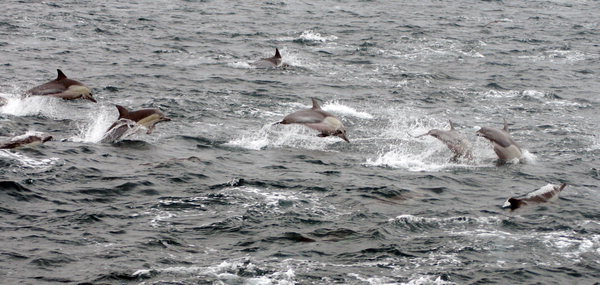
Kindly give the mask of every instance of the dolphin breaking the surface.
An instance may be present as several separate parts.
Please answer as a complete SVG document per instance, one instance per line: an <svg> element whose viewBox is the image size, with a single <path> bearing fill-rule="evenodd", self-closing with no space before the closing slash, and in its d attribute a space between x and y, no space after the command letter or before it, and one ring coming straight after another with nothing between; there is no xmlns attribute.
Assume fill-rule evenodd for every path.
<svg viewBox="0 0 600 285"><path fill-rule="evenodd" d="M146 134L151 134L157 123L172 120L167 117L159 109L143 109L135 111L129 111L124 106L116 105L119 115L117 121L110 126L101 141L105 143L117 141L137 131L137 126L144 126L147 130Z"/></svg>
<svg viewBox="0 0 600 285"><path fill-rule="evenodd" d="M564 182L560 185L548 184L544 186L539 189L519 197L511 197L504 203L503 208L509 208L513 210L517 209L525 205L532 204L540 203L549 202L553 201L557 199L561 191L567 186Z"/></svg>
<svg viewBox="0 0 600 285"><path fill-rule="evenodd" d="M279 48L276 48L275 55L271 57L267 58L261 59L250 64L253 66L257 68L276 68L282 66L282 57L278 49Z"/></svg>
<svg viewBox="0 0 600 285"><path fill-rule="evenodd" d="M23 147L29 147L44 143L52 139L52 136L39 133L33 134L27 134L11 138L10 140L6 142L0 143L0 149L11 149Z"/></svg>
<svg viewBox="0 0 600 285"><path fill-rule="evenodd" d="M518 144L514 141L509 133L508 126L505 118L504 121L504 125L503 129L497 129L488 127L484 127L477 131L476 134L485 138L491 141L493 146L494 151L497 155L500 160L505 161L510 161L514 159L520 159L523 155L521 148Z"/></svg>
<svg viewBox="0 0 600 285"><path fill-rule="evenodd" d="M443 142L454 154L452 161L458 161L459 158L463 157L469 160L473 160L472 145L456 130L455 130L453 122L449 121L450 126L450 130L445 130L433 129L424 134L420 135L415 138L417 138L429 135Z"/></svg>
<svg viewBox="0 0 600 285"><path fill-rule="evenodd" d="M340 120L331 114L321 109L316 99L312 97L312 108L303 110L297 111L286 116L284 118L281 122L275 124L301 124L321 132L318 137L337 136L348 142L350 142L346 135L346 129Z"/></svg>
<svg viewBox="0 0 600 285"><path fill-rule="evenodd" d="M82 83L68 78L60 69L57 69L58 75L56 79L48 82L39 86L32 88L25 93L32 95L51 96L61 98L67 100L71 100L81 98L89 100L93 102L97 102L92 96L90 88L86 86Z"/></svg>

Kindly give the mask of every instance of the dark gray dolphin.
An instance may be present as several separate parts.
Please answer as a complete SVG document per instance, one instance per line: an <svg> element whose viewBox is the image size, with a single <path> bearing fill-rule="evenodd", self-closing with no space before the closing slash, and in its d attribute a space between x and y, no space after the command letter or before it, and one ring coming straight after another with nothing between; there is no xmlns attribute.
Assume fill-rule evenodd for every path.
<svg viewBox="0 0 600 285"><path fill-rule="evenodd" d="M3 97L0 97L0 107L5 105L6 103L7 105L7 99Z"/></svg>
<svg viewBox="0 0 600 285"><path fill-rule="evenodd" d="M278 49L276 47L275 55L272 57L261 59L250 64L253 66L257 68L276 68L282 66L282 57Z"/></svg>
<svg viewBox="0 0 600 285"><path fill-rule="evenodd" d="M297 111L286 116L282 121L276 124L302 124L308 127L321 132L318 137L337 136L348 142L349 142L347 137L345 128L341 121L331 114L321 109L316 99L312 97L312 108L303 110Z"/></svg>
<svg viewBox="0 0 600 285"><path fill-rule="evenodd" d="M450 126L450 130L445 130L433 129L424 134L420 135L415 138L417 138L429 135L443 142L454 154L452 161L458 161L459 158L463 157L469 160L473 160L472 148L471 144L457 131L455 129L452 121L449 121Z"/></svg>
<svg viewBox="0 0 600 285"><path fill-rule="evenodd" d="M548 184L544 186L539 189L524 195L523 196L513 197L510 198L504 203L503 208L509 208L513 210L517 209L525 205L532 204L548 202L556 200L558 197L560 192L565 188L566 184L562 183L561 185Z"/></svg>
<svg viewBox="0 0 600 285"><path fill-rule="evenodd" d="M10 149L22 147L28 147L37 145L43 143L52 139L52 136L48 135L40 134L26 134L20 136L14 137L10 140L6 142L0 144L0 149Z"/></svg>
<svg viewBox="0 0 600 285"><path fill-rule="evenodd" d="M508 131L508 125L505 118L504 120L504 125L503 129L497 129L488 127L484 127L477 131L476 134L485 138L491 141L494 147L494 151L497 155L500 160L505 161L509 161L515 159L515 158L520 159L522 156L522 151L519 145L513 140Z"/></svg>
<svg viewBox="0 0 600 285"><path fill-rule="evenodd" d="M26 92L27 94L36 95L51 96L58 97L63 99L70 100L81 98L96 102L96 100L92 96L91 89L80 82L70 79L59 69L57 69L58 75L56 79L31 89Z"/></svg>
<svg viewBox="0 0 600 285"><path fill-rule="evenodd" d="M147 130L147 134L151 134L158 122L171 121L171 119L167 117L159 109L143 109L135 111L129 111L124 106L116 105L119 115L118 120L109 127L101 142L113 142L121 138L128 133L128 131L134 128L138 125L144 126Z"/></svg>

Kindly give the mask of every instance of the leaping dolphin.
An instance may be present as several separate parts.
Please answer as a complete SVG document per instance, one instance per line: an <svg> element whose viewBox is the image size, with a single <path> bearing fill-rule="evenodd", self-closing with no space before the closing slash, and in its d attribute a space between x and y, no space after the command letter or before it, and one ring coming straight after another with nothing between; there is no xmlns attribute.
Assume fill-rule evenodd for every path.
<svg viewBox="0 0 600 285"><path fill-rule="evenodd" d="M471 144L457 131L455 130L453 122L449 121L450 126L450 130L445 130L433 129L424 134L415 137L417 138L429 135L443 142L454 154L451 160L454 161L458 161L459 158L463 157L469 160L473 160L472 148Z"/></svg>
<svg viewBox="0 0 600 285"><path fill-rule="evenodd" d="M275 55L272 57L261 59L250 64L253 66L257 68L276 68L282 66L282 57L278 49L279 48L276 48Z"/></svg>
<svg viewBox="0 0 600 285"><path fill-rule="evenodd" d="M301 124L321 132L318 137L337 136L350 143L346 135L346 129L340 120L331 114L321 109L316 99L312 97L312 108L303 110L297 111L288 115L280 122L275 124Z"/></svg>
<svg viewBox="0 0 600 285"><path fill-rule="evenodd" d="M52 139L52 136L48 135L40 134L27 134L15 137L10 140L6 142L0 144L0 149L12 149L22 147L29 147L41 144Z"/></svg>
<svg viewBox="0 0 600 285"><path fill-rule="evenodd" d="M511 197L504 203L503 208L509 208L513 210L517 209L525 205L532 204L548 202L555 201L558 197L560 192L567 186L564 182L560 185L548 184L544 186L539 189L519 197Z"/></svg>
<svg viewBox="0 0 600 285"><path fill-rule="evenodd" d="M158 122L171 121L171 119L167 117L159 109L143 109L135 111L129 111L124 106L116 105L119 115L118 120L109 127L101 142L113 142L125 136L128 132L130 130L134 128L138 125L144 126L147 130L146 134L151 134Z"/></svg>
<svg viewBox="0 0 600 285"><path fill-rule="evenodd" d="M57 69L58 75L56 79L31 89L26 92L27 94L36 95L52 96L61 98L67 100L71 100L81 98L96 102L96 100L92 96L91 89L80 82L70 79L59 69Z"/></svg>
<svg viewBox="0 0 600 285"><path fill-rule="evenodd" d="M494 147L494 151L497 155L500 160L505 161L509 161L515 159L515 158L520 159L522 156L522 151L519 145L512 138L509 133L508 126L505 118L504 120L504 125L503 129L497 129L488 127L484 127L477 131L476 134L485 138L491 141Z"/></svg>

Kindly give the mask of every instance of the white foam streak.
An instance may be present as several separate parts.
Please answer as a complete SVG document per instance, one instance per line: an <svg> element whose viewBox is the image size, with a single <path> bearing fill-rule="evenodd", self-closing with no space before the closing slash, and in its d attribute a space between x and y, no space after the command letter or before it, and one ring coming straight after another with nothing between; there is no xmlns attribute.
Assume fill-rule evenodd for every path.
<svg viewBox="0 0 600 285"><path fill-rule="evenodd" d="M11 159L18 161L24 168L45 168L50 167L56 164L59 158L54 157L43 159L34 159L22 154L18 152L12 152L8 150L0 150L0 157Z"/></svg>
<svg viewBox="0 0 600 285"><path fill-rule="evenodd" d="M323 110L343 116L350 116L359 118L364 119L374 119L373 115L370 114L366 112L357 111L356 109L342 104L337 101L336 101L329 103L325 103L322 107Z"/></svg>

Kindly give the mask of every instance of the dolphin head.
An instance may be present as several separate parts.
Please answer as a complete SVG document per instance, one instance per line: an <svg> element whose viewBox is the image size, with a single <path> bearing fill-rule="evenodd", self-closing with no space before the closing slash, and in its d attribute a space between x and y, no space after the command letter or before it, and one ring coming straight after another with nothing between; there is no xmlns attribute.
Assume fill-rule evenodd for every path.
<svg viewBox="0 0 600 285"><path fill-rule="evenodd" d="M346 131L345 128L342 128L333 133L334 136L337 136L341 138L347 142L350 143L350 142L346 135Z"/></svg>
<svg viewBox="0 0 600 285"><path fill-rule="evenodd" d="M50 135L46 135L48 136L41 136L41 140L43 144L44 143L53 139L54 138Z"/></svg>
<svg viewBox="0 0 600 285"><path fill-rule="evenodd" d="M512 210L518 209L519 208L526 203L520 199L519 199L512 197L511 197L504 203L502 207L505 208L509 208Z"/></svg>

